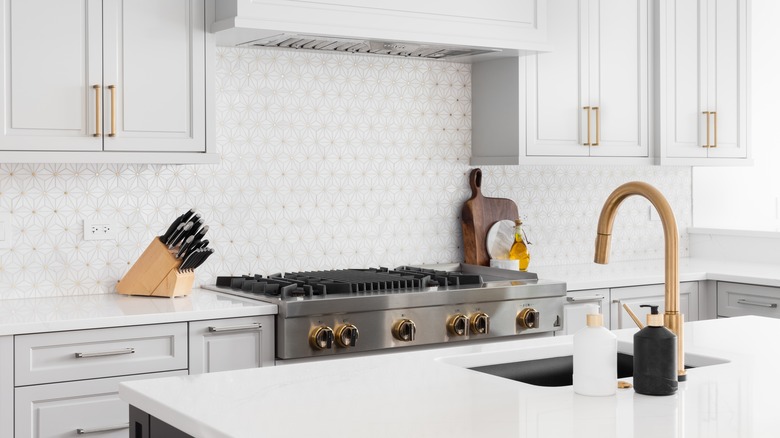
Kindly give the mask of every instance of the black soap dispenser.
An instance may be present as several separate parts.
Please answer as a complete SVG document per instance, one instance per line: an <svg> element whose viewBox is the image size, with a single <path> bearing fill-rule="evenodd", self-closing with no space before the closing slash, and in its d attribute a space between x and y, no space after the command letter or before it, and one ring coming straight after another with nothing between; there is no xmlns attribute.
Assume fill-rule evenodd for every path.
<svg viewBox="0 0 780 438"><path fill-rule="evenodd" d="M647 395L673 395L678 389L677 370L677 339L675 334L663 326L663 316L658 314L658 306L642 305L651 309L651 313L647 315L647 325L634 335L634 356L633 360L634 370L633 382L636 393Z"/></svg>

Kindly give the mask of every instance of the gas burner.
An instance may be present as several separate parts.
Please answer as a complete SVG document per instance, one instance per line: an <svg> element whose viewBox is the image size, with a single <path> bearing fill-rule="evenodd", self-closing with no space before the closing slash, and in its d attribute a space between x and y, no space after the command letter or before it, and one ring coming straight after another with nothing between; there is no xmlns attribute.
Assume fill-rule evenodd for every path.
<svg viewBox="0 0 780 438"><path fill-rule="evenodd" d="M271 297L290 298L380 292L384 293L405 291L436 287L445 287L467 285L481 285L483 281L480 275L403 266L393 270L386 268L350 269L340 270L297 272L270 275L266 277L259 275L247 275L231 277L218 277L216 285L255 294L261 294Z"/></svg>

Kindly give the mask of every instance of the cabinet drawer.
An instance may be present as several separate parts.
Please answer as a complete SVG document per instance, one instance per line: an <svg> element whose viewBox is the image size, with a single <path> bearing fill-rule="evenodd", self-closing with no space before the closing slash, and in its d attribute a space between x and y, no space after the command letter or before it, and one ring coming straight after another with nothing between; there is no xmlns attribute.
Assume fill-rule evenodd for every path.
<svg viewBox="0 0 780 438"><path fill-rule="evenodd" d="M190 373L195 374L270 366L274 366L274 316L259 316L257 317L237 318L190 322Z"/></svg>
<svg viewBox="0 0 780 438"><path fill-rule="evenodd" d="M174 376L188 374L184 370L180 371L73 382L51 384L19 388L15 390L15 437L46 438L79 436L79 429L84 436L114 437L128 437L129 405L120 399L118 393L118 383L125 381Z"/></svg>
<svg viewBox="0 0 780 438"><path fill-rule="evenodd" d="M747 315L755 315L776 318L780 318L780 288L734 283L718 282L717 289L717 300L718 316L733 317Z"/></svg>
<svg viewBox="0 0 780 438"><path fill-rule="evenodd" d="M15 380L16 386L97 378L183 369L187 369L187 324L183 323L165 324L25 335L15 336Z"/></svg>

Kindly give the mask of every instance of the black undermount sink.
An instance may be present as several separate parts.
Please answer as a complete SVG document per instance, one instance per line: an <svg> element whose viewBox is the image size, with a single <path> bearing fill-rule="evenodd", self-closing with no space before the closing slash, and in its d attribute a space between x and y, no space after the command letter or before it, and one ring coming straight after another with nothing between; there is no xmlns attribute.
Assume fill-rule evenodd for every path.
<svg viewBox="0 0 780 438"><path fill-rule="evenodd" d="M551 387L572 386L573 356L562 356L519 362L506 363L470 368L471 370L493 375L537 386ZM617 378L626 378L633 376L633 355L618 353L617 358ZM685 369L694 368L686 365Z"/></svg>

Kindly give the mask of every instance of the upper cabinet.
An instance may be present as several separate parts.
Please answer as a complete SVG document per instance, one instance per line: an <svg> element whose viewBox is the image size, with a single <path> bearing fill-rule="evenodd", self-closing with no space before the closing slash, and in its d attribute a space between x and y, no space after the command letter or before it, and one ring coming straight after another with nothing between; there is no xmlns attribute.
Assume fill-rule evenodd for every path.
<svg viewBox="0 0 780 438"><path fill-rule="evenodd" d="M334 36L359 39L371 39L494 48L521 50L535 50L546 46L547 32L546 28L547 0L483 0L478 2L437 0L399 0L391 2L384 0L217 0L216 21L213 27L219 45L242 45L284 33L303 35Z"/></svg>
<svg viewBox="0 0 780 438"><path fill-rule="evenodd" d="M0 36L4 85L0 110L3 130L0 138L1 162L99 162L200 163L218 161L212 149L213 126L211 104L212 84L207 79L208 63L213 61L206 34L206 0L82 0L2 0L2 32Z"/></svg>
<svg viewBox="0 0 780 438"><path fill-rule="evenodd" d="M650 162L650 94L649 89L651 26L650 2L646 0L560 0L548 12L548 36L552 51L510 60L492 60L474 64L472 73L473 111L472 164L565 163L567 157L601 157L587 162Z"/></svg>
<svg viewBox="0 0 780 438"><path fill-rule="evenodd" d="M749 0L676 0L659 2L659 120L660 160L662 164L691 164L695 165L748 164L749 152L748 116L749 112L749 67L748 63L749 31Z"/></svg>

